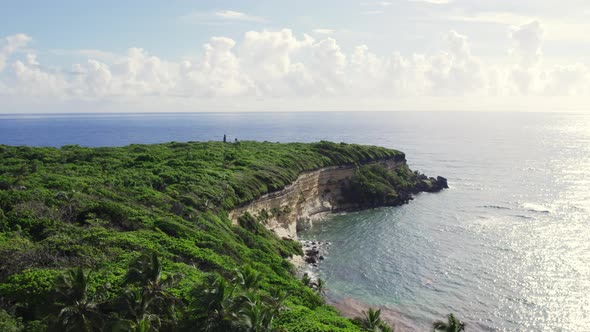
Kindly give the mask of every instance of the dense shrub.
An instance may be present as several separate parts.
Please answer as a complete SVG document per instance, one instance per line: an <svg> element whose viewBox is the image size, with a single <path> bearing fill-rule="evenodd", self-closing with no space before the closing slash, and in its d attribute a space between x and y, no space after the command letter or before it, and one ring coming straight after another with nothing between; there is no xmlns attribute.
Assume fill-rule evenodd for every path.
<svg viewBox="0 0 590 332"><path fill-rule="evenodd" d="M208 275L229 277L236 269L246 265L261 273L260 292L252 301L258 303L275 289L286 290L289 295L284 303L292 310L281 311L274 325L293 331L357 331L354 325L325 305L320 297L292 276L292 265L285 259L302 251L297 242L278 238L261 224L264 220L245 215L236 226L227 218L227 211L255 199L268 192L279 190L296 179L300 172L333 165L350 164L360 165L387 158L403 161L404 153L379 147L323 142L310 144L294 143L287 144L246 142L227 144L219 142L201 142L134 145L117 148L89 148L71 145L59 149L0 146L0 299L0 330L43 330L55 323L46 319L56 279L66 271L79 267L93 271L88 290L93 294L102 289L101 302L113 304L126 288L125 275L130 265L147 252L157 253L167 274L184 276L181 281L170 286L169 292L186 305L191 304L194 287ZM355 185L363 188L362 201L377 204L379 197L396 195L388 185L403 186L408 174L383 173L380 169L362 165ZM272 214L285 211L267 211Z"/></svg>

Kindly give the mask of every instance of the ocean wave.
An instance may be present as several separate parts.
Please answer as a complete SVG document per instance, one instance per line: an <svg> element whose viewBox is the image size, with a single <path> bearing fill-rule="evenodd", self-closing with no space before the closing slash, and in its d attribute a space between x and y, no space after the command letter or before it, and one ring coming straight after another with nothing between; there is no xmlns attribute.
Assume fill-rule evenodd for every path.
<svg viewBox="0 0 590 332"><path fill-rule="evenodd" d="M533 203L523 203L522 205L521 203L521 208L525 209L532 212L547 213L551 213L552 211L551 209L545 206L539 204Z"/></svg>
<svg viewBox="0 0 590 332"><path fill-rule="evenodd" d="M483 205L485 206L481 206L479 207L494 209L511 210L511 208L509 207L497 205Z"/></svg>
<svg viewBox="0 0 590 332"><path fill-rule="evenodd" d="M511 216L524 219L535 219L534 217L526 215L518 214L513 214L515 215L511 215Z"/></svg>

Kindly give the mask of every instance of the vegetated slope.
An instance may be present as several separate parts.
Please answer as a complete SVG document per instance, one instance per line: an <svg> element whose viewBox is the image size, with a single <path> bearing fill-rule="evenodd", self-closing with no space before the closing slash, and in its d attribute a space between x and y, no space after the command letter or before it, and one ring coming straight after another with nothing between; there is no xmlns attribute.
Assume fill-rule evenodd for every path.
<svg viewBox="0 0 590 332"><path fill-rule="evenodd" d="M360 164L388 158L404 160L404 153L379 147L323 142L308 144L296 143L242 142L233 144L217 142L166 143L112 148L89 148L65 145L62 149L0 146L0 318L15 329L44 330L57 326L87 326L72 319L63 323L68 299L58 297L71 280L86 281L84 292L78 299L95 301L97 316L86 315L93 329L114 330L122 320L129 329L143 322L161 330L192 330L216 323L203 318L203 313L216 308L202 302L224 280L229 280L235 291L233 303L268 304L263 298L278 299L277 291L287 291L281 298L288 310L278 310L259 319L263 324L292 331L325 331L358 330L357 326L324 304L320 296L292 276L292 267L285 258L302 252L298 243L280 239L262 227L251 226L252 221L233 226L226 216L228 210L271 191L276 191L295 180L302 171L343 164ZM145 271L160 266L157 278L172 281L157 304L170 300L167 311L151 302L142 309L140 318L129 299L136 290L138 299L154 294L155 279L130 280L130 273L141 268L142 263ZM357 181L357 186L376 189L358 197L371 205L377 205L381 191L393 195L382 183L372 186L372 180L381 170L372 169ZM222 322L217 328L252 330L252 309L235 315L235 321ZM248 288L245 279L258 273L256 287ZM419 181L414 172L404 172L402 181ZM77 267L85 268L76 274L64 278L64 272ZM211 277L222 276L216 282Z"/></svg>

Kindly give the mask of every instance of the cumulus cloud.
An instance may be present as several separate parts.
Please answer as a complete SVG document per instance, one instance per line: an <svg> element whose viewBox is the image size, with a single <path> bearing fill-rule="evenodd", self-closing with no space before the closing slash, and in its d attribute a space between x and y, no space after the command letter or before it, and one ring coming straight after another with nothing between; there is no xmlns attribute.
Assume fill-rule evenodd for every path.
<svg viewBox="0 0 590 332"><path fill-rule="evenodd" d="M65 97L63 93L67 85L67 81L59 74L41 67L34 54L27 54L25 61L17 60L12 66L15 78L13 84L10 84L12 92L17 95L34 96L51 96L59 98Z"/></svg>
<svg viewBox="0 0 590 332"><path fill-rule="evenodd" d="M467 37L453 30L446 35L445 40L447 44L448 51L442 53L440 56L431 58L427 74L431 81L433 88L433 92L444 94L462 94L471 93L479 90L485 87L486 83L486 79L482 65L478 59L472 55Z"/></svg>
<svg viewBox="0 0 590 332"><path fill-rule="evenodd" d="M24 47L31 41L31 37L24 34L18 34L14 35L8 36L4 38L4 45L1 46L0 51L0 73L6 65L6 61L8 57L19 49Z"/></svg>
<svg viewBox="0 0 590 332"><path fill-rule="evenodd" d="M185 89L186 94L190 96L194 94L207 97L226 96L234 96L241 95L247 92L250 84L247 76L243 73L239 58L235 54L233 49L236 44L234 40L223 37L213 37L204 47L204 54L202 59L195 64L186 63L185 65L188 70L186 78L189 84Z"/></svg>
<svg viewBox="0 0 590 332"><path fill-rule="evenodd" d="M243 100L248 97L263 100L297 100L331 98L363 100L367 99L396 100L402 98L449 98L515 96L564 96L588 94L590 78L588 67L584 64L545 65L542 58L543 28L539 22L532 22L513 28L510 32L512 44L505 47L512 51L502 64L489 64L473 52L468 36L452 29L444 35L442 49L429 54L378 54L365 44L346 52L331 35L315 34L315 38L305 34L297 34L290 29L250 31L237 40L224 37L213 37L202 46L200 56L179 61L167 61L140 48L130 48L126 53L98 58L101 53L91 52L87 60L64 68L46 66L34 50L15 52L26 46L31 38L24 35L6 37L2 50L2 61L13 60L0 75L0 95L29 96L42 96L59 100L110 101L119 99L140 100L149 97L196 101L213 100Z"/></svg>
<svg viewBox="0 0 590 332"><path fill-rule="evenodd" d="M547 83L544 88L545 95L551 95L555 96L564 95L583 95L589 92L590 72L586 65L579 63L571 65L560 65L553 68L545 74L545 80Z"/></svg>
<svg viewBox="0 0 590 332"><path fill-rule="evenodd" d="M513 28L511 32L511 37L514 43L514 47L513 51L519 56L521 57L521 65L524 67L529 67L536 64L540 61L542 54L541 50L542 48L543 30L539 21L532 21L532 22Z"/></svg>
<svg viewBox="0 0 590 332"><path fill-rule="evenodd" d="M513 43L513 47L510 51L512 55L519 59L518 64L514 65L511 71L511 78L518 92L525 95L540 89L537 77L539 74L538 65L540 64L542 55L542 41L543 31L541 25L537 20L532 22L512 28L510 36Z"/></svg>

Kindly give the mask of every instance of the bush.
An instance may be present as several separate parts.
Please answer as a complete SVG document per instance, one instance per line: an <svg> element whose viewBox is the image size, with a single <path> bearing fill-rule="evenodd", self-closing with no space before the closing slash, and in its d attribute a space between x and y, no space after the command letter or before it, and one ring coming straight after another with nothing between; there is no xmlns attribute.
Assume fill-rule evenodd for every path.
<svg viewBox="0 0 590 332"><path fill-rule="evenodd" d="M110 300L119 297L125 289L124 276L130 262L145 252L156 252L162 259L162 267L169 274L182 273L186 278L169 290L178 298L176 317L184 316L179 308L191 301L191 288L209 273L229 277L236 268L247 265L261 273L260 293L265 296L275 289L285 290L290 294L285 304L292 309L282 312L275 326L291 330L342 331L354 330L353 324L322 304L324 300L292 276L293 267L285 258L302 253L299 242L280 239L262 225L271 215L290 214L289 208L266 211L255 217L247 213L239 218L239 227L226 218L228 211L270 192L279 190L295 180L301 172L336 165L361 165L386 158L404 160L404 153L384 148L326 142L281 144L242 141L238 144L224 144L220 142L198 142L137 145L115 148L89 148L71 145L60 149L0 146L0 255L5 258L0 264L0 304L9 311L0 311L0 330L23 329L34 331L47 330L46 320L56 277L68 268L79 267L93 269L92 290L105 286L105 297ZM397 189L409 175L383 173L377 169L361 166L357 183L365 201L373 204L378 196L391 190L393 182ZM386 182L377 180L386 176Z"/></svg>

